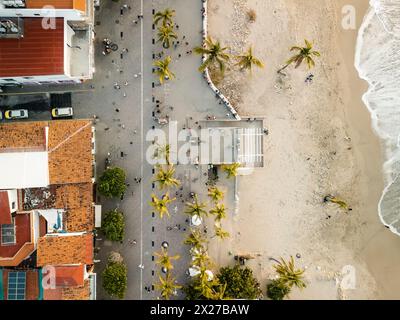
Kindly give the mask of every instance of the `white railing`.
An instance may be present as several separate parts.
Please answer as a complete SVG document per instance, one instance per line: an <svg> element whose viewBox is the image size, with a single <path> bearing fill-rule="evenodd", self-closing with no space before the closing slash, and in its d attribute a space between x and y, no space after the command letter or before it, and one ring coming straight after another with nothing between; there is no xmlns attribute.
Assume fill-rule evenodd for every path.
<svg viewBox="0 0 400 320"><path fill-rule="evenodd" d="M229 110L232 113L236 120L241 120L241 118L235 109L229 101L213 83L209 74L208 68L204 71L203 76L206 80L209 86L214 92L222 101L224 104ZM203 46L208 34L208 18L207 14L208 10L208 0L201 0L203 4L202 16L203 24ZM207 57L203 55L202 59L203 63L205 61Z"/></svg>

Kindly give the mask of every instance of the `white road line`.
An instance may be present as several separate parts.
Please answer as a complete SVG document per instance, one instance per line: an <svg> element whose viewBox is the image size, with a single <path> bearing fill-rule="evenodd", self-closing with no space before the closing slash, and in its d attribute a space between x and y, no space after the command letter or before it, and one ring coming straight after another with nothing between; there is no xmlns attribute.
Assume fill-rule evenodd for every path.
<svg viewBox="0 0 400 320"><path fill-rule="evenodd" d="M143 116L144 118L144 47L144 20L142 17L141 22L141 80L141 158L141 178L143 178L143 163L144 163L143 159L144 155L143 140L144 129L143 125L144 121ZM140 239L141 246L140 251L140 256L141 266L143 266L143 187L144 183L141 183L141 211L140 228L141 232ZM142 300L143 280L143 267L140 270L140 300ZM143 0L141 0L141 15L143 15Z"/></svg>

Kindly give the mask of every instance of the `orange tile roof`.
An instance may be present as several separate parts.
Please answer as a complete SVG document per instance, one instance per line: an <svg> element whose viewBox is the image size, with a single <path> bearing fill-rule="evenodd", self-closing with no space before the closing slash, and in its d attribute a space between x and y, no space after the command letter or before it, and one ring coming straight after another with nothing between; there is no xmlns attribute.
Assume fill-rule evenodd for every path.
<svg viewBox="0 0 400 320"><path fill-rule="evenodd" d="M45 136L45 127L48 122L39 121L37 122L26 122L4 123L0 125L0 152L17 149L22 150L45 150L46 145Z"/></svg>
<svg viewBox="0 0 400 320"><path fill-rule="evenodd" d="M9 200L8 193L7 191L0 191L0 225L3 224L11 224L12 222L11 212L9 204Z"/></svg>
<svg viewBox="0 0 400 320"><path fill-rule="evenodd" d="M71 266L61 266L55 267L56 277L56 286L59 287L74 287L83 286L84 284L84 277L85 265L81 264L83 265Z"/></svg>
<svg viewBox="0 0 400 320"><path fill-rule="evenodd" d="M56 186L56 198L54 206L57 208L63 208L67 211L64 215L64 222L66 226L66 230L69 232L75 232L90 231L94 229L94 207L92 206L93 200L93 185L90 183L85 183L81 184L76 184L60 185Z"/></svg>
<svg viewBox="0 0 400 320"><path fill-rule="evenodd" d="M79 287L71 287L51 289L45 289L44 292L44 300L89 300L90 296L90 282L89 280L85 280L84 285Z"/></svg>
<svg viewBox="0 0 400 320"><path fill-rule="evenodd" d="M37 246L37 266L53 265L57 266L69 264L87 264L89 265L93 263L93 234L82 234L84 235L72 236L47 236L39 238Z"/></svg>
<svg viewBox="0 0 400 320"><path fill-rule="evenodd" d="M46 29L42 27L42 18L24 18L24 37L17 39L0 39L0 77L16 77L46 75L64 75L64 18L56 18L55 28L48 28Z"/></svg>
<svg viewBox="0 0 400 320"><path fill-rule="evenodd" d="M50 184L80 183L92 181L93 172L92 163L93 158L92 153L92 122L89 120L72 120L70 121L55 121L49 122L49 168Z"/></svg>
<svg viewBox="0 0 400 320"><path fill-rule="evenodd" d="M31 9L40 9L44 7L45 6L52 6L56 9L72 9L73 7L73 0L26 0L26 8Z"/></svg>
<svg viewBox="0 0 400 320"><path fill-rule="evenodd" d="M9 124L0 124L0 151L4 152L16 149L22 151L32 151L45 150L45 127L49 126L48 141L49 163L49 170L50 184L87 183L91 183L93 172L92 163L93 159L92 150L92 120L59 120L53 121L25 122Z"/></svg>

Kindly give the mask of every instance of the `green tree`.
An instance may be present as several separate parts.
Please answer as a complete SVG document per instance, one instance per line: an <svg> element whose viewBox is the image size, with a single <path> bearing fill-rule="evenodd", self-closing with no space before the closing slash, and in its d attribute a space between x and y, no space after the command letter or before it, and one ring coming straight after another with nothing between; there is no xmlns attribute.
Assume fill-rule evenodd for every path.
<svg viewBox="0 0 400 320"><path fill-rule="evenodd" d="M108 240L115 241L123 241L124 237L124 234L125 222L123 213L119 211L116 209L112 210L111 210L106 213L102 223L101 229L105 235Z"/></svg>
<svg viewBox="0 0 400 320"><path fill-rule="evenodd" d="M291 288L291 287L295 286L301 289L306 287L306 285L304 281L303 280L303 275L305 271L304 269L296 269L294 263L294 259L292 255L287 263L283 258L280 258L280 262L278 264L274 265L274 267L279 276L279 280L283 283L287 285Z"/></svg>
<svg viewBox="0 0 400 320"><path fill-rule="evenodd" d="M278 279L275 279L270 282L267 286L267 290L266 292L268 297L273 300L282 300L287 296L288 296L291 290L291 288L286 284Z"/></svg>
<svg viewBox="0 0 400 320"><path fill-rule="evenodd" d="M167 49L170 48L171 44L171 42L174 38L175 41L177 39L177 35L174 31L173 29L173 25L165 24L164 24L158 28L157 38L158 36L157 42L163 43L162 44L163 48Z"/></svg>
<svg viewBox="0 0 400 320"><path fill-rule="evenodd" d="M214 186L215 187L210 187L208 190L208 196L215 202L221 201L224 197L224 192L222 191L218 188Z"/></svg>
<svg viewBox="0 0 400 320"><path fill-rule="evenodd" d="M172 262L173 260L177 260L181 258L180 257L179 255L170 256L168 255L168 251L167 249L163 247L160 252L156 252L153 254L159 258L156 260L156 264L160 265L162 268L166 268L168 272L174 268Z"/></svg>
<svg viewBox="0 0 400 320"><path fill-rule="evenodd" d="M116 167L112 167L114 168L109 168L104 171L102 175L99 179L98 190L101 194L109 198L116 197L121 197L124 193L126 189L126 175L123 169Z"/></svg>
<svg viewBox="0 0 400 320"><path fill-rule="evenodd" d="M230 236L229 232L225 231L219 224L216 224L214 228L215 233L214 237L217 237L222 240L229 238Z"/></svg>
<svg viewBox="0 0 400 320"><path fill-rule="evenodd" d="M194 248L201 249L203 249L207 242L206 238L203 235L198 229L193 229L193 227L190 231L190 233L186 239L184 240L184 244L186 245L190 245Z"/></svg>
<svg viewBox="0 0 400 320"><path fill-rule="evenodd" d="M194 50L195 54L204 55L206 58L199 68L199 72L204 72L208 67L212 65L217 64L221 73L225 73L224 72L226 68L226 63L230 60L230 56L224 51L228 50L228 47L222 47L219 41L214 42L211 37L208 36L205 41L204 45L199 47L195 47Z"/></svg>
<svg viewBox="0 0 400 320"><path fill-rule="evenodd" d="M208 212L204 209L207 207L206 203L202 202L199 202L198 199L197 195L195 195L193 203L189 202L186 203L187 208L185 212L191 216L195 216L196 215L200 217L207 216L208 216Z"/></svg>
<svg viewBox="0 0 400 320"><path fill-rule="evenodd" d="M179 186L180 185L180 181L178 179L174 178L175 170L173 166L174 165L169 165L165 170L162 165L157 165L158 170L155 177L154 182L158 183L159 189L162 190L166 188L175 187Z"/></svg>
<svg viewBox="0 0 400 320"><path fill-rule="evenodd" d="M232 163L234 164L224 165L222 166L223 172L224 170L227 175L227 179L237 176L238 172L237 171L240 166L241 166L240 163Z"/></svg>
<svg viewBox="0 0 400 320"><path fill-rule="evenodd" d="M154 16L154 20L153 20L155 25L158 25L159 22L162 22L162 25L173 25L173 18L175 15L175 10L174 10L167 8L163 11L158 11Z"/></svg>
<svg viewBox="0 0 400 320"><path fill-rule="evenodd" d="M165 80L175 79L175 74L170 70L169 66L171 62L171 56L167 56L164 60L158 60L153 63L157 68L156 70L156 74L159 76L159 80L161 84L163 84Z"/></svg>
<svg viewBox="0 0 400 320"><path fill-rule="evenodd" d="M171 296L176 295L177 290L182 288L182 286L176 283L176 279L172 277L169 273L167 273L165 278L163 278L160 274L159 277L159 283L155 284L155 288L161 292L161 295L164 299L169 300Z"/></svg>
<svg viewBox="0 0 400 320"><path fill-rule="evenodd" d="M229 297L233 299L258 299L262 297L262 292L260 286L251 269L247 267L243 268L237 265L233 267L225 267L221 268L217 277L220 284L226 284L225 296Z"/></svg>
<svg viewBox="0 0 400 320"><path fill-rule="evenodd" d="M216 204L215 207L210 210L210 214L214 215L215 217L216 222L220 222L222 219L226 218L226 209L224 204Z"/></svg>
<svg viewBox="0 0 400 320"><path fill-rule="evenodd" d="M150 203L150 204L155 210L159 215L162 220L164 216L165 215L169 217L170 216L168 208L168 205L172 202L176 200L176 198L170 198L168 193L164 194L160 200L155 194L152 194L152 199Z"/></svg>
<svg viewBox="0 0 400 320"><path fill-rule="evenodd" d="M115 297L119 299L123 299L127 288L127 268L125 264L121 262L113 262L109 261L105 269L102 274L103 282L103 287L108 294L112 297Z"/></svg>
<svg viewBox="0 0 400 320"><path fill-rule="evenodd" d="M262 61L254 56L253 53L252 47L249 47L247 51L241 55L237 56L238 62L236 65L240 67L241 70L250 70L251 73L252 71L252 67L255 66L260 68L264 68L264 65Z"/></svg>
<svg viewBox="0 0 400 320"><path fill-rule="evenodd" d="M290 65L295 62L295 68L297 68L301 65L304 60L307 64L309 69L310 69L315 66L315 62L313 58L314 57L320 57L320 53L317 51L313 51L313 45L307 40L305 40L305 47L295 46L294 46L289 50L293 51L297 51L298 52L287 61L285 66L278 70L278 73L280 73Z"/></svg>

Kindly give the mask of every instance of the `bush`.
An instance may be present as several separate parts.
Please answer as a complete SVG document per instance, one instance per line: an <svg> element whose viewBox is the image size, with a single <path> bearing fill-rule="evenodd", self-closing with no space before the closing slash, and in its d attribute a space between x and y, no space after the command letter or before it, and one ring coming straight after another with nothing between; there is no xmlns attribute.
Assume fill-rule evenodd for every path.
<svg viewBox="0 0 400 320"><path fill-rule="evenodd" d="M286 284L279 280L273 280L272 282L267 285L267 292L266 292L268 297L273 300L282 300L289 294L291 290L289 286L286 285Z"/></svg>
<svg viewBox="0 0 400 320"><path fill-rule="evenodd" d="M112 297L115 297L120 299L124 298L127 287L127 268L125 264L121 262L115 262L109 261L105 269L102 274L103 280L103 287L108 294Z"/></svg>
<svg viewBox="0 0 400 320"><path fill-rule="evenodd" d="M221 268L219 274L216 276L221 284L227 283L226 284L225 296L232 299L258 299L262 296L262 292L259 284L257 280L253 275L252 270L247 267L242 269L238 264L233 267L227 267Z"/></svg>
<svg viewBox="0 0 400 320"><path fill-rule="evenodd" d="M104 233L106 237L108 240L117 241L122 241L124 238L124 231L125 223L123 213L118 211L116 209L108 212L106 214L103 220L101 229Z"/></svg>
<svg viewBox="0 0 400 320"><path fill-rule="evenodd" d="M99 180L98 191L103 195L110 198L115 197L120 197L125 193L126 187L125 181L126 179L126 175L123 169L116 167L106 169L102 175Z"/></svg>

